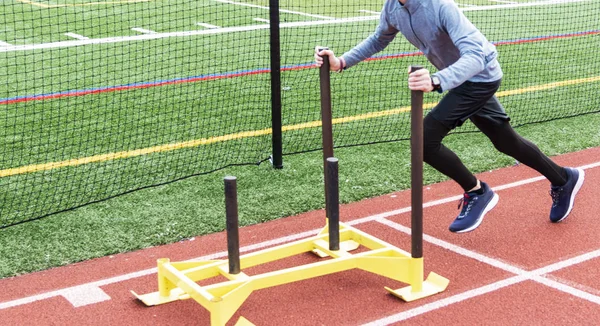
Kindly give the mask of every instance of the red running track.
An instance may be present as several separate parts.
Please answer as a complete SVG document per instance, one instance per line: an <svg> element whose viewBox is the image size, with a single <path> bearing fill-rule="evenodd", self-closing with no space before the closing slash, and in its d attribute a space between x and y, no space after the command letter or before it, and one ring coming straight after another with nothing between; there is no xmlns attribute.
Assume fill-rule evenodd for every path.
<svg viewBox="0 0 600 326"><path fill-rule="evenodd" d="M452 181L427 186L424 191L424 244L425 272L434 271L451 280L448 289L440 294L410 303L403 302L385 292L384 287L400 288L403 284L359 270L353 270L257 291L251 295L228 324L233 325L241 315L257 325L502 325L600 325L600 226L597 210L600 191L600 147L555 157L559 164L585 168L586 178L571 215L564 221L555 225L548 220L550 204L549 183L534 171L524 166L510 167L480 174L480 178L496 188L500 197L499 205L490 212L477 230L466 234L453 234L446 229L457 213L456 207L461 190ZM167 257L174 261L194 259L221 259L226 257L226 240L223 232L169 245L102 258L22 276L0 280L0 325L209 325L209 313L192 299L154 307L145 307L130 294L130 289L142 294L157 291L155 268L156 258ZM410 221L410 191L404 191L341 206L340 213L342 221L405 250L410 252L410 238L407 232ZM313 235L323 226L324 213L320 210L239 229L242 254ZM317 261L317 256L304 254L245 271L254 274Z"/></svg>

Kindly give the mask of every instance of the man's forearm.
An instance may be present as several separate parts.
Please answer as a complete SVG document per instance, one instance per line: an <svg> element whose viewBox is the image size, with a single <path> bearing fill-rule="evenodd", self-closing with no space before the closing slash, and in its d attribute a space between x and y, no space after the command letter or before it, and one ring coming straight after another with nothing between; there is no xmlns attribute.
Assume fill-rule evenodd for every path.
<svg viewBox="0 0 600 326"><path fill-rule="evenodd" d="M366 39L352 49L342 55L345 60L346 64L346 68L352 67L362 61L369 58L376 53L382 50L386 47L389 42L383 42L375 37L375 35L371 35Z"/></svg>

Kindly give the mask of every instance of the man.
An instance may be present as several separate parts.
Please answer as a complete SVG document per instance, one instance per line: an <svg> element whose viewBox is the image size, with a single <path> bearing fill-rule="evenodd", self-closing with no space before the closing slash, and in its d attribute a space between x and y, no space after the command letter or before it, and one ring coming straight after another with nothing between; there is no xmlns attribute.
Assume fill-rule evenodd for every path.
<svg viewBox="0 0 600 326"><path fill-rule="evenodd" d="M399 32L412 44L420 50L439 71L431 75L426 68L409 74L408 85L411 90L448 92L424 119L424 161L459 184L465 190L461 212L448 229L453 232L468 232L478 227L486 213L496 205L499 197L485 182L479 180L469 171L455 154L440 142L453 129L461 125L469 118L491 141L496 149L543 174L551 183L551 196L553 202L550 213L550 220L555 223L564 220L571 211L576 194L583 184L584 170L558 166L539 150L537 146L517 134L511 126L505 110L494 95L500 86L503 74L497 59L497 49L485 37L463 14L453 0L387 0L384 5L376 32L339 58L330 50L315 51L316 66L321 66L325 55L329 57L331 70L341 72L383 50Z"/></svg>

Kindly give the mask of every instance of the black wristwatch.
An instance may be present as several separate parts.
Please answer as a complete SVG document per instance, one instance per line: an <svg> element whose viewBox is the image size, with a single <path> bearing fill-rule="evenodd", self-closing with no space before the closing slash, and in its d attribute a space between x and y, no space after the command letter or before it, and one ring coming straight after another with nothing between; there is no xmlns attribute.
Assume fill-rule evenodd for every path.
<svg viewBox="0 0 600 326"><path fill-rule="evenodd" d="M433 90L439 92L437 93L442 93L441 83L440 79L436 76L431 76L431 81L433 88Z"/></svg>

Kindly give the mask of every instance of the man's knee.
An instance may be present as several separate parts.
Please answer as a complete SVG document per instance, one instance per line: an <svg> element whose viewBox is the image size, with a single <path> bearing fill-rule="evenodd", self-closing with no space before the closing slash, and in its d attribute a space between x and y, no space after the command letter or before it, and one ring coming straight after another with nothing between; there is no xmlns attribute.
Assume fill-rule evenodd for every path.
<svg viewBox="0 0 600 326"><path fill-rule="evenodd" d="M481 129L491 141L496 149L504 154L511 155L520 147L521 142L521 138L513 129L508 120L500 119L488 119Z"/></svg>
<svg viewBox="0 0 600 326"><path fill-rule="evenodd" d="M426 162L433 156L438 152L441 147L441 143L443 139L448 133L451 130L443 124L432 117L431 115L427 115L424 120L424 133L423 138L424 148L424 161Z"/></svg>

